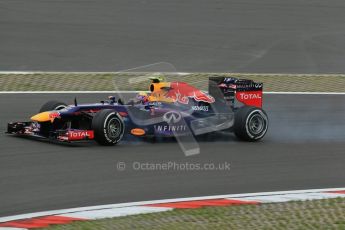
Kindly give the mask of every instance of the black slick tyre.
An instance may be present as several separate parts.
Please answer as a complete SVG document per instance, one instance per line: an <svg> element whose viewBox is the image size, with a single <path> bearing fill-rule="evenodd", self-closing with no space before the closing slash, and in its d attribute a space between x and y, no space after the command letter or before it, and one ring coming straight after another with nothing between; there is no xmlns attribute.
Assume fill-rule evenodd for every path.
<svg viewBox="0 0 345 230"><path fill-rule="evenodd" d="M42 106L39 111L39 112L43 112L55 110L60 110L65 108L68 106L64 103L59 101L49 101L47 102L43 105Z"/></svg>
<svg viewBox="0 0 345 230"><path fill-rule="evenodd" d="M109 146L117 144L122 138L124 133L125 127L122 117L115 111L110 109L100 110L93 118L92 123L92 129L94 132L94 138L97 143L101 145L104 145Z"/></svg>
<svg viewBox="0 0 345 230"><path fill-rule="evenodd" d="M268 125L269 123L267 115L264 110L254 107L249 106L245 106L238 109L235 113L235 117L234 132L237 137L241 140L246 141L251 141L251 142L260 140L264 137L268 129Z"/></svg>

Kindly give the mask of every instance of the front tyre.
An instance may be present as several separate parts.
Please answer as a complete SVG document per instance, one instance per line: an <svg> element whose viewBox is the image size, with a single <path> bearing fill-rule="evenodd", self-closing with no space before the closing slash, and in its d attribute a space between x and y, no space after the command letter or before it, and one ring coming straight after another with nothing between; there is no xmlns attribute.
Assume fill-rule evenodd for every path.
<svg viewBox="0 0 345 230"><path fill-rule="evenodd" d="M65 108L68 106L63 102L58 101L52 100L54 101L49 101L47 102L43 105L42 106L39 111L39 112L43 112L56 110L60 110Z"/></svg>
<svg viewBox="0 0 345 230"><path fill-rule="evenodd" d="M94 138L97 143L101 145L105 145L108 146L117 144L122 138L124 133L125 127L122 117L115 111L110 109L100 110L93 118L92 123L92 128L94 132Z"/></svg>
<svg viewBox="0 0 345 230"><path fill-rule="evenodd" d="M268 123L269 125L267 114L262 109L254 107L245 106L238 109L235 114L235 118L234 131L235 135L240 139L246 141L258 141L264 137L268 129Z"/></svg>

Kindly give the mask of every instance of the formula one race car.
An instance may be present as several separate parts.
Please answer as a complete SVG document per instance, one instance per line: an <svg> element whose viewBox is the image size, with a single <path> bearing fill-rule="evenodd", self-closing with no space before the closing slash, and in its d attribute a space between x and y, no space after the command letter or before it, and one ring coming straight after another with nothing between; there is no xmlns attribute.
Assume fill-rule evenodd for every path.
<svg viewBox="0 0 345 230"><path fill-rule="evenodd" d="M124 135L131 135L141 137L167 137L189 135L196 136L224 130L232 131L239 139L247 141L256 141L262 139L268 130L268 117L262 109L262 92L263 84L248 80L219 76L209 78L209 89L208 94L184 82L166 82L160 77L152 77L148 92L138 93L135 98L125 103L121 99L115 100L114 96L109 97L109 100L91 104L78 104L76 99L74 105L67 106L64 102L50 101L43 105L38 114L31 117L31 121L25 122L13 122L8 124L7 133L22 136L28 136L63 142L70 142L90 140L94 140L102 145L113 145L121 141Z"/></svg>

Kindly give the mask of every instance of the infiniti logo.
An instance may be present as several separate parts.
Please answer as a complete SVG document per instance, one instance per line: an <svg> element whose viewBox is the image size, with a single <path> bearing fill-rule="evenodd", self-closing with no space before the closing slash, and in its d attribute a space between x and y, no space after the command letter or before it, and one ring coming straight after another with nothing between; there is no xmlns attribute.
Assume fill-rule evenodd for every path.
<svg viewBox="0 0 345 230"><path fill-rule="evenodd" d="M181 119L182 115L181 117L181 114L173 111L170 111L166 113L163 116L163 120L167 122L168 123L178 123Z"/></svg>

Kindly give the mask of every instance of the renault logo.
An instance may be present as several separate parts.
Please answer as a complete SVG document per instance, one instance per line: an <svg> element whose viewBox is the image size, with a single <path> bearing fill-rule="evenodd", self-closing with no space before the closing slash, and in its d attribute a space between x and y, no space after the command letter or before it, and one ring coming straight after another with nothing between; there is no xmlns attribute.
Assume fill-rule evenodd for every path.
<svg viewBox="0 0 345 230"><path fill-rule="evenodd" d="M173 111L170 111L166 113L163 116L163 120L170 124L171 123L178 123L181 119L181 114Z"/></svg>

